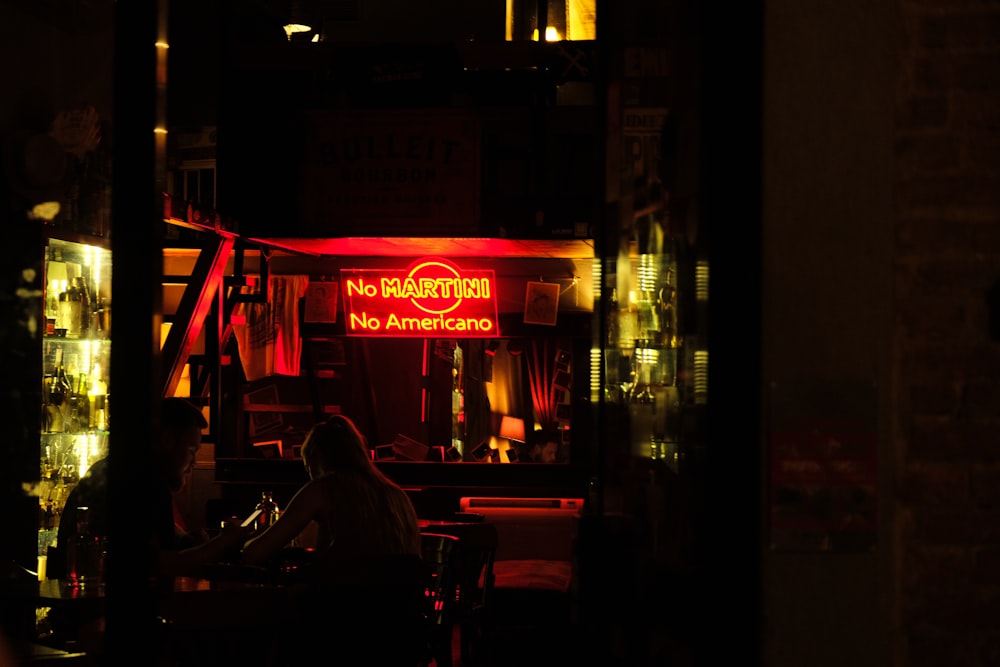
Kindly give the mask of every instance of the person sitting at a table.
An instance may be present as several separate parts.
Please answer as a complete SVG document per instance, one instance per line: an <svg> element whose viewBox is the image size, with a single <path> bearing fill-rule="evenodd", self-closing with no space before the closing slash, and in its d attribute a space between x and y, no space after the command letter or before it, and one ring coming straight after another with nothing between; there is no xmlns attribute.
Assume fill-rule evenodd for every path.
<svg viewBox="0 0 1000 667"><path fill-rule="evenodd" d="M530 437L529 441L525 445L520 460L524 462L547 463L553 463L557 461L560 437L558 433L553 431L542 429L536 429Z"/></svg>
<svg viewBox="0 0 1000 667"><path fill-rule="evenodd" d="M166 576L193 574L202 566L222 560L226 555L236 553L252 529L229 525L210 541L191 540L178 530L174 514L173 495L182 488L193 467L207 421L199 408L183 398L171 397L162 400L160 410L160 427L150 453L151 472L145 477L153 487L154 506L149 513L153 526L152 534L156 574ZM106 537L108 533L108 460L103 459L94 463L68 496L57 534L58 551L64 560L67 548L77 528L77 508L87 507L87 522L91 534ZM65 576L65 563L49 563L49 568L59 576Z"/></svg>
<svg viewBox="0 0 1000 667"><path fill-rule="evenodd" d="M291 664L413 664L426 653L428 627L423 614L428 573L422 559L422 544L417 515L407 493L375 467L364 438L350 419L336 415L310 429L300 451L310 479L293 495L275 522L246 542L242 552L244 564L266 565L310 525L315 526L316 549L293 590L294 631L278 636L279 653ZM335 632L336 641L326 639Z"/></svg>
<svg viewBox="0 0 1000 667"><path fill-rule="evenodd" d="M266 564L315 521L316 555L313 571L323 584L340 581L357 582L367 566L381 558L406 555L421 556L421 541L417 515L408 494L374 465L364 437L350 419L341 415L336 415L312 427L302 446L301 455L310 479L296 492L274 524L247 541L242 550L242 562L255 565Z"/></svg>

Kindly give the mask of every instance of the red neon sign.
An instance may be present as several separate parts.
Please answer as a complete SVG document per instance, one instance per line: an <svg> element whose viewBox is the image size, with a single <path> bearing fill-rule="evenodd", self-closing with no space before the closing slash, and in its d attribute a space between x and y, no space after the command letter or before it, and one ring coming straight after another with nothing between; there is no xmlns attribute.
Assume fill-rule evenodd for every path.
<svg viewBox="0 0 1000 667"><path fill-rule="evenodd" d="M420 259L405 270L379 269L341 269L341 284L344 295L347 334L386 337L494 337L498 335L495 276L493 270L463 270L451 261L439 258Z"/></svg>

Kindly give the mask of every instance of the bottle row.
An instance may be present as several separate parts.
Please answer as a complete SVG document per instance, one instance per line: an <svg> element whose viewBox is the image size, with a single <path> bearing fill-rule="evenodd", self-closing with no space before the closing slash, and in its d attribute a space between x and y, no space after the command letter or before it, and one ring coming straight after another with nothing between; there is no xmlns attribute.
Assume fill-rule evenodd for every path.
<svg viewBox="0 0 1000 667"><path fill-rule="evenodd" d="M86 280L83 276L76 276L64 290L61 285L51 285L46 298L46 335L73 338L95 338L102 339L110 337L111 303L102 295L92 296ZM57 295L55 290L60 290Z"/></svg>
<svg viewBox="0 0 1000 667"><path fill-rule="evenodd" d="M41 438L41 450L38 488L35 495L39 498L41 515L39 524L42 529L58 527L67 497L82 476L86 475L93 464L107 456L108 450L108 432L92 432L76 434L62 433L43 434Z"/></svg>
<svg viewBox="0 0 1000 667"><path fill-rule="evenodd" d="M46 262L45 301L46 335L73 338L88 338L105 339L110 337L111 311L108 268L99 261L100 254L95 252L81 256L64 254L70 252L70 245L62 246L53 244ZM77 258L82 261L70 261Z"/></svg>
<svg viewBox="0 0 1000 667"><path fill-rule="evenodd" d="M105 240L83 237L59 230L46 241L42 306L45 317L41 348L41 375L38 379L42 384L39 480L33 494L39 498L39 556L46 555L46 549L55 539L56 531L61 523L69 493L94 464L107 456L110 430L111 312L111 253ZM85 560L85 553L73 554L74 544L60 544L68 562Z"/></svg>
<svg viewBox="0 0 1000 667"><path fill-rule="evenodd" d="M57 345L54 350L52 372L46 371L43 384L43 408L42 423L44 433L74 433L109 430L109 410L110 404L107 384L104 378L105 373L104 366L99 359L85 358L91 362L80 368L79 354L66 355L74 359L68 369L64 359L64 348ZM90 367L89 374L81 369Z"/></svg>

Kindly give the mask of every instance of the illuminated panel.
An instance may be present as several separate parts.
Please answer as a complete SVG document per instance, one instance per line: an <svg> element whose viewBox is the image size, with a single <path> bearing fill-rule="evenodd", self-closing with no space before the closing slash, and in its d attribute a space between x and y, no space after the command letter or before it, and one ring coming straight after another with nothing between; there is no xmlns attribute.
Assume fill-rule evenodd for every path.
<svg viewBox="0 0 1000 667"><path fill-rule="evenodd" d="M463 270L449 260L438 258L427 258L416 261L406 269L341 269L341 288L344 294L346 335L388 337L419 337L490 338L498 336L496 286L493 270Z"/></svg>

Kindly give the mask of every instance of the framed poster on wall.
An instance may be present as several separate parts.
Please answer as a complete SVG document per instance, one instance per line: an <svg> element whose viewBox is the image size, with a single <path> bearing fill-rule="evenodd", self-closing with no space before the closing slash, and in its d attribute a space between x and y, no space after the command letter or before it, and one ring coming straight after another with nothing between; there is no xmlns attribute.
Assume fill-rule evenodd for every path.
<svg viewBox="0 0 1000 667"><path fill-rule="evenodd" d="M557 324L558 307L560 288L559 283L535 282L528 281L526 289L524 316L524 323L553 326Z"/></svg>
<svg viewBox="0 0 1000 667"><path fill-rule="evenodd" d="M331 281L310 281L306 291L304 314L304 321L310 323L336 323L339 294L339 283Z"/></svg>

